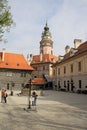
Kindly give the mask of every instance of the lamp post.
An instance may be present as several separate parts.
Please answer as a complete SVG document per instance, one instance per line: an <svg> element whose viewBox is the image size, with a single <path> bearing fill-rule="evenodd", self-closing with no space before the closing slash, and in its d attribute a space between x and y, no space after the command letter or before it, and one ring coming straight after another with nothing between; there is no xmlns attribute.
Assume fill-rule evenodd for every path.
<svg viewBox="0 0 87 130"><path fill-rule="evenodd" d="M31 95L31 82L32 80L30 78L29 83L29 89L28 93L29 101L28 108L26 109L31 109L31 103L30 99Z"/></svg>

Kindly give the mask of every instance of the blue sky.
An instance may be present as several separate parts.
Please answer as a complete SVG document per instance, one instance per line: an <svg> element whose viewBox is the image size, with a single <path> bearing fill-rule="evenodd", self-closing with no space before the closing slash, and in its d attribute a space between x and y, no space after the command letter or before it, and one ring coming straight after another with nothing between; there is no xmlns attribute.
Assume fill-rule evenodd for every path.
<svg viewBox="0 0 87 130"><path fill-rule="evenodd" d="M42 32L44 28L47 19L48 24L52 37L53 42L54 42L53 46L54 51L54 55L64 55L65 51L65 46L68 45L72 47L74 47L73 41L75 40L73 39L82 39L83 42L87 40L87 0L14 0L8 0L11 7L11 12L13 16L13 18L16 24L16 26L11 28L10 33L6 33L5 36L5 38L9 41L6 43L2 43L0 44L1 52L3 47L6 48L6 52L17 53L23 54L26 58L28 53L30 54L32 53L33 55L38 54L39 54L39 49Z"/></svg>

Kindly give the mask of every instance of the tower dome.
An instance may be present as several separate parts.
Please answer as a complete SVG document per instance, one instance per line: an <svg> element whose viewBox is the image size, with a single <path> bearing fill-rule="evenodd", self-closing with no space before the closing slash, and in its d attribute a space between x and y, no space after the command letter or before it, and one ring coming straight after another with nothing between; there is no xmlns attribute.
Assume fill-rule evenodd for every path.
<svg viewBox="0 0 87 130"><path fill-rule="evenodd" d="M52 36L51 38L51 32L50 34L49 28L47 22L46 23L46 24L44 28L44 31L42 33L41 39L42 38L40 42L40 55L41 53L44 54L53 54L53 41L51 40Z"/></svg>

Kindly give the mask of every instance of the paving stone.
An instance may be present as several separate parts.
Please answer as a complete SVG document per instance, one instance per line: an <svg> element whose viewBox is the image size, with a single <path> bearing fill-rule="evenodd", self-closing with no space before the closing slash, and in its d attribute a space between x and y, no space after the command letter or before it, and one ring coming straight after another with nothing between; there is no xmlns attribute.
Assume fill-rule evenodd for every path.
<svg viewBox="0 0 87 130"><path fill-rule="evenodd" d="M14 95L12 96L8 96L7 99L7 103L0 103L0 130L87 130L87 95L81 94L72 93L55 91L47 90L49 91L44 91L44 96L38 96L36 109L34 111L34 108L27 110L29 97L27 96L17 96L18 91L14 91ZM10 93L8 90L8 94Z"/></svg>

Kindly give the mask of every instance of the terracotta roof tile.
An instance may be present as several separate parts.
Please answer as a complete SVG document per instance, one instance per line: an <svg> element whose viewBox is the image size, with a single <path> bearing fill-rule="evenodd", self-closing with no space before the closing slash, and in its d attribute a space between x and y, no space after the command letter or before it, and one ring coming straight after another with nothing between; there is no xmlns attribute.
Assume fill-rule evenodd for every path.
<svg viewBox="0 0 87 130"><path fill-rule="evenodd" d="M42 57L42 61L40 61L40 55L34 55L33 58L33 63L38 62L51 62L59 60L58 59L58 57L50 54L43 54Z"/></svg>
<svg viewBox="0 0 87 130"><path fill-rule="evenodd" d="M78 52L80 53L86 51L87 51L87 41L85 42L78 47Z"/></svg>
<svg viewBox="0 0 87 130"><path fill-rule="evenodd" d="M6 53L5 51L4 57L4 61L2 61L2 57L3 53L2 51L0 54L0 68L4 68L13 69L18 69L22 70L20 69L27 70L34 70L31 66L30 67L22 54Z"/></svg>
<svg viewBox="0 0 87 130"><path fill-rule="evenodd" d="M32 81L33 84L40 85L44 85L46 82L44 78L34 78Z"/></svg>
<svg viewBox="0 0 87 130"><path fill-rule="evenodd" d="M73 56L76 56L85 52L87 52L87 41L81 44L78 48L76 48L77 51L75 53ZM70 52L68 52L67 54L64 55L64 59L63 60L61 60L61 62L57 62L53 66L56 66L57 64L60 64L61 62L63 62L69 59L69 58L73 58L70 56ZM75 48L74 48L75 49Z"/></svg>
<svg viewBox="0 0 87 130"><path fill-rule="evenodd" d="M75 54L74 56L84 52L87 51L87 41L83 43L76 49L78 50ZM70 56L70 52L68 52L68 53L64 55L64 59L62 60L65 60L69 58Z"/></svg>

